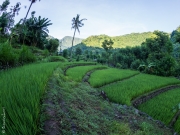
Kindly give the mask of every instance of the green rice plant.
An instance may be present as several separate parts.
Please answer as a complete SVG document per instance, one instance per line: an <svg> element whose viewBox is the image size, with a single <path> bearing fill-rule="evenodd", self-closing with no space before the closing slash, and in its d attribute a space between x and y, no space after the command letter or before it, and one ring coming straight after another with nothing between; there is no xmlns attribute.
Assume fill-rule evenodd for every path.
<svg viewBox="0 0 180 135"><path fill-rule="evenodd" d="M0 104L2 107L5 114L5 116L1 115L1 121L3 118L4 122L4 123L0 122L0 126L2 127L5 122L5 133L8 135L36 135L38 131L39 118L40 108L40 100L44 94L47 82L53 71L59 64L60 63L55 63L51 62L53 63L48 63L34 64L28 65L21 67L2 72L0 72ZM1 111L2 113L2 108Z"/></svg>
<svg viewBox="0 0 180 135"><path fill-rule="evenodd" d="M66 75L67 73L67 77L68 76L72 79L76 81L82 81L82 79L88 71L95 69L106 68L108 68L106 66L98 65L95 65L91 66L79 66L71 68L68 69Z"/></svg>
<svg viewBox="0 0 180 135"><path fill-rule="evenodd" d="M59 62L57 61L62 62L67 62L67 59L63 58L65 57L59 56L49 56L48 58L47 56L47 61L50 62Z"/></svg>
<svg viewBox="0 0 180 135"><path fill-rule="evenodd" d="M180 115L174 126L175 127L175 131L179 133L180 135Z"/></svg>
<svg viewBox="0 0 180 135"><path fill-rule="evenodd" d="M175 89L168 91L167 91L159 95L144 103L139 106L138 108L144 112L145 112L154 118L159 120L163 122L167 125L170 123L175 114L176 114L177 110L173 110L173 107L180 103L180 97L179 99L180 92L180 88L176 89Z"/></svg>
<svg viewBox="0 0 180 135"><path fill-rule="evenodd" d="M61 68L64 70L66 67L71 66L79 66L92 65L96 65L98 63L92 62L66 62L62 64Z"/></svg>
<svg viewBox="0 0 180 135"><path fill-rule="evenodd" d="M124 104L131 105L131 100L141 95L152 91L159 88L166 86L180 83L180 80L174 79L176 78L167 77L163 77L152 75L144 74L140 74L138 75L133 77L129 79L125 80L121 82L115 83L114 84L103 87L103 89L106 93L110 100L119 103Z"/></svg>
<svg viewBox="0 0 180 135"><path fill-rule="evenodd" d="M107 84L117 81L121 81L120 80L128 78L137 74L139 74L139 72L137 71L128 70L120 69L111 68L103 70L98 70L91 74L91 76L89 80L89 81L91 85L91 86L96 87L100 87Z"/></svg>

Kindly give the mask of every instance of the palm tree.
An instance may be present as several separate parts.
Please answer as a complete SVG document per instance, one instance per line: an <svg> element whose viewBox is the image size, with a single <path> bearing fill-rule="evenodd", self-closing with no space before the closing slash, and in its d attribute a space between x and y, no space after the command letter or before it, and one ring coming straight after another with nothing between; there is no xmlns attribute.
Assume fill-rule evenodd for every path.
<svg viewBox="0 0 180 135"><path fill-rule="evenodd" d="M88 20L84 18L84 19L79 20L80 15L78 13L75 19L75 16L72 20L72 27L74 30L75 28L73 37L72 42L71 52L70 61L72 58L72 49L75 35L76 31L77 30L80 34L79 27L81 27L85 25L81 22L84 20Z"/></svg>
<svg viewBox="0 0 180 135"><path fill-rule="evenodd" d="M48 26L53 24L49 22L52 21L47 19L49 18L41 18L41 16L37 17L39 18L33 17L31 18L26 21L25 24L28 29L29 33L27 36L31 39L31 45L35 46L43 40L41 39L45 39L48 35L49 29L48 31Z"/></svg>
<svg viewBox="0 0 180 135"><path fill-rule="evenodd" d="M31 3L28 10L23 22L24 23L27 17L33 3L34 3L38 0L28 0L32 2ZM40 1L41 0L39 0L39 1Z"/></svg>

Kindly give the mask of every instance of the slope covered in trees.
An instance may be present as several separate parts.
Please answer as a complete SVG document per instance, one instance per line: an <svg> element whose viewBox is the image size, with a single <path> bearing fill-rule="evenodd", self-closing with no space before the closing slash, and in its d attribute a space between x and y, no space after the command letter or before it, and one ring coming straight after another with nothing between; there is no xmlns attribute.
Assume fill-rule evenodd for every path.
<svg viewBox="0 0 180 135"><path fill-rule="evenodd" d="M142 44L147 38L156 37L154 36L156 35L151 32L146 32L142 33L133 33L125 35L112 37L105 35L91 36L86 39L83 40L82 43L87 45L88 46L99 47L103 47L101 46L103 41L106 40L112 39L112 40L114 43L113 47L116 48L124 48L130 46L128 47L138 46Z"/></svg>

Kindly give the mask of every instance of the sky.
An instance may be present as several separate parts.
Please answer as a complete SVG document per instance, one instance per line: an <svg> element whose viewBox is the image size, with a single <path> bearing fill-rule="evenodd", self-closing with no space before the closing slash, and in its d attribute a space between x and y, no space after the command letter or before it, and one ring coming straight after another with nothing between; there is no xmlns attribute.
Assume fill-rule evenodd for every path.
<svg viewBox="0 0 180 135"><path fill-rule="evenodd" d="M135 33L139 33L157 30L167 32L169 33L176 29L180 24L179 10L180 0L41 0L40 2L37 0L37 2L33 4L28 17L30 17L32 11L36 11L35 17L41 16L49 19L54 24L48 27L50 35L56 38L61 39L66 36L73 36L74 31L71 27L72 19L74 17L78 14L80 14L80 19L86 18L87 20L83 21L84 26L80 28L80 34L76 32L76 37L81 38L86 38L92 35L98 35L103 34L111 36L118 36L126 34ZM21 4L21 9L18 16L15 17L15 22L17 22L22 18L24 18L30 4L30 0L10 0L10 5L15 5L15 3L20 2ZM23 7L27 6L27 8Z"/></svg>

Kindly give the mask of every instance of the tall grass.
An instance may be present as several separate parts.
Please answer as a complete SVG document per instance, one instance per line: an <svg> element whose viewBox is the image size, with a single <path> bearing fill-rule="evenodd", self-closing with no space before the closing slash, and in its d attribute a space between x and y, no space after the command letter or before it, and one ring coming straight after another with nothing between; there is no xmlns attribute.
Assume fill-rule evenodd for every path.
<svg viewBox="0 0 180 135"><path fill-rule="evenodd" d="M103 90L106 92L109 99L115 102L123 104L131 105L131 100L141 95L159 88L170 85L180 83L180 81L174 78L163 77L151 75L144 74L140 74L138 75L133 77L129 79L110 85L103 87Z"/></svg>
<svg viewBox="0 0 180 135"><path fill-rule="evenodd" d="M88 71L95 69L106 68L106 66L98 65L94 65L96 66L79 66L71 68L68 69L66 73L67 75L68 76L72 79L76 81L82 81L82 79Z"/></svg>
<svg viewBox="0 0 180 135"><path fill-rule="evenodd" d="M138 108L144 112L145 112L154 118L162 121L166 124L168 125L172 119L176 112L174 110L173 112L173 107L180 103L180 97L179 99L180 93L180 88L176 89L174 89L163 93L146 102L145 103L140 105Z"/></svg>
<svg viewBox="0 0 180 135"><path fill-rule="evenodd" d="M180 134L180 117L179 117L174 126L175 126L175 130Z"/></svg>
<svg viewBox="0 0 180 135"><path fill-rule="evenodd" d="M122 70L113 68L109 68L109 69L102 70L98 70L91 74L91 76L89 80L89 81L91 85L91 86L95 87L99 87L107 84L110 83L124 79L130 77L139 73L138 71L126 70Z"/></svg>
<svg viewBox="0 0 180 135"><path fill-rule="evenodd" d="M6 125L5 130L7 135L36 135L38 130L38 124L40 108L40 100L42 96L45 91L46 84L49 78L53 71L59 64L60 63L43 63L41 64L36 64L28 65L0 73L0 94L1 101L0 105L4 108L5 114L5 123Z"/></svg>
<svg viewBox="0 0 180 135"><path fill-rule="evenodd" d="M92 62L64 62L61 66L62 71L63 70L67 68L69 66L80 66L91 65L95 65L98 63Z"/></svg>

